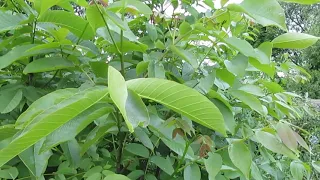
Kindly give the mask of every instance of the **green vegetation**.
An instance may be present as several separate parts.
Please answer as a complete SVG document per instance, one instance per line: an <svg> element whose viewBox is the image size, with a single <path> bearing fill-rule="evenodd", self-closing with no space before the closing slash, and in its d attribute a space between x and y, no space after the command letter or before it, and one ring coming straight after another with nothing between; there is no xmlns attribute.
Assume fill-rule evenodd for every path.
<svg viewBox="0 0 320 180"><path fill-rule="evenodd" d="M307 88L296 89L296 83L307 81L318 72L319 27L312 24L319 21L317 0L245 0L239 4L227 4L226 0L221 0L222 8L215 6L212 0L199 1L195 0L170 1L160 0L127 0L113 1L93 0L89 2L85 0L5 0L0 2L0 179L51 180L75 180L79 179L94 180L152 180L183 179L187 180L270 179L320 179L319 138L319 122L315 120L313 111L304 95ZM318 86L314 83L308 90L313 97L318 97L315 90ZM288 20L298 10L298 16ZM320 82L315 75L312 82ZM296 31L287 32L288 28Z"/></svg>

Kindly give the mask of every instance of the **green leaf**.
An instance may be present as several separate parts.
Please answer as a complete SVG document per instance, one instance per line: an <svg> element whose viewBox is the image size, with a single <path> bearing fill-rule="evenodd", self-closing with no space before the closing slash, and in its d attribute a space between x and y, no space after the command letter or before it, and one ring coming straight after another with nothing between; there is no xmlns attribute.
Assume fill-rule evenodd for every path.
<svg viewBox="0 0 320 180"><path fill-rule="evenodd" d="M262 84L272 93L277 93L284 92L283 88L278 84L275 82L264 81L266 80L262 81Z"/></svg>
<svg viewBox="0 0 320 180"><path fill-rule="evenodd" d="M253 95L262 97L266 95L265 94L262 89L258 86L249 84L245 84L247 85L244 85L237 89L245 92L246 92Z"/></svg>
<svg viewBox="0 0 320 180"><path fill-rule="evenodd" d="M136 79L127 81L128 88L132 90L138 94L143 98L147 98L162 104L200 124L201 124L211 129L215 130L224 135L226 135L224 122L223 117L216 106L205 97L195 90L183 85L171 81L159 79L147 78L149 79Z"/></svg>
<svg viewBox="0 0 320 180"><path fill-rule="evenodd" d="M320 173L320 161L314 161L313 160L312 165L317 172Z"/></svg>
<svg viewBox="0 0 320 180"><path fill-rule="evenodd" d="M113 108L107 106L107 104L103 103L97 103L86 110L56 130L46 137L45 141L42 146L41 151L43 151L51 148L58 145L59 144L66 141L71 140L92 122L97 119L103 116L108 114L113 111Z"/></svg>
<svg viewBox="0 0 320 180"><path fill-rule="evenodd" d="M117 174L109 174L111 175L107 175L104 179L105 180L131 180L129 178L123 175Z"/></svg>
<svg viewBox="0 0 320 180"><path fill-rule="evenodd" d="M255 48L256 55L256 59L262 64L270 64L271 59L272 51L273 44L270 42L265 42L261 44L260 44L258 48L256 50Z"/></svg>
<svg viewBox="0 0 320 180"><path fill-rule="evenodd" d="M179 31L180 35L183 35L181 36L188 34L186 33L190 33L192 30L192 28L188 22L184 21L184 23L183 21L179 27Z"/></svg>
<svg viewBox="0 0 320 180"><path fill-rule="evenodd" d="M7 169L1 169L0 172L0 178L9 179L16 179L18 177L19 173L18 169L15 167L11 167Z"/></svg>
<svg viewBox="0 0 320 180"><path fill-rule="evenodd" d="M189 51L184 50L173 45L171 45L170 48L172 52L176 54L181 58L191 64L193 68L197 68L198 67L198 63L197 59L193 53L191 52L187 52Z"/></svg>
<svg viewBox="0 0 320 180"><path fill-rule="evenodd" d="M89 177L94 174L98 173L102 173L100 172L104 169L100 166L95 166L93 167L86 172L83 176L84 177Z"/></svg>
<svg viewBox="0 0 320 180"><path fill-rule="evenodd" d="M257 140L265 147L270 150L276 153L282 154L288 157L293 159L297 159L297 157L292 151L279 141L277 137L267 132L261 131L257 131L255 135L256 135Z"/></svg>
<svg viewBox="0 0 320 180"><path fill-rule="evenodd" d="M153 24L147 23L146 24L146 29L151 40L154 42L158 39L157 29L156 28Z"/></svg>
<svg viewBox="0 0 320 180"><path fill-rule="evenodd" d="M149 65L149 61L142 61L138 63L136 67L136 73L137 75L141 75L143 73L147 71Z"/></svg>
<svg viewBox="0 0 320 180"><path fill-rule="evenodd" d="M76 139L74 138L72 138L72 139L68 141L63 143L60 145L63 151L64 156L66 157L71 166L72 167L76 168L80 166L81 159L80 154L80 147Z"/></svg>
<svg viewBox="0 0 320 180"><path fill-rule="evenodd" d="M151 150L155 149L154 148L153 144L146 132L140 127L137 127L134 132L135 135L140 142L145 146Z"/></svg>
<svg viewBox="0 0 320 180"><path fill-rule="evenodd" d="M249 149L245 143L241 141L236 141L232 143L231 143L228 148L229 155L231 160L236 167L240 169L240 171L244 174L247 179L249 179L250 171L252 160L251 153Z"/></svg>
<svg viewBox="0 0 320 180"><path fill-rule="evenodd" d="M238 4L231 4L227 7L233 11L242 12L243 12L247 14L257 21L260 24L264 26L274 25L279 27L284 30L288 30L287 29L285 22L285 15L284 11L280 5L277 1L278 0L258 0L260 1L252 0L244 0L242 3Z"/></svg>
<svg viewBox="0 0 320 180"><path fill-rule="evenodd" d="M245 104L249 106L249 107L262 115L265 114L261 103L256 97L250 94L240 90L234 90L230 92L231 94L232 95L240 100Z"/></svg>
<svg viewBox="0 0 320 180"><path fill-rule="evenodd" d="M69 3L68 1L62 0L41 0L39 1L40 5L40 11L39 16L43 15L47 10L56 5L58 5L64 1L64 2Z"/></svg>
<svg viewBox="0 0 320 180"><path fill-rule="evenodd" d="M188 166L184 169L184 180L201 180L201 174L199 166L195 163L193 164L192 164Z"/></svg>
<svg viewBox="0 0 320 180"><path fill-rule="evenodd" d="M165 70L163 64L159 62L160 63L156 63L156 61L152 60L148 63L148 77L154 78L158 78L165 79Z"/></svg>
<svg viewBox="0 0 320 180"><path fill-rule="evenodd" d="M56 105L53 106L39 114L35 116L31 116L27 121L31 122L23 131L20 135L13 140L9 145L4 148L0 150L0 167L14 157L33 145L37 142L44 137L48 135L75 117L79 114L98 102L108 94L107 88L102 87L97 87L93 88L90 88L84 91L80 91L69 98ZM29 108L25 113L35 110L33 108Z"/></svg>
<svg viewBox="0 0 320 180"><path fill-rule="evenodd" d="M305 4L310 4L308 5L313 4L320 3L320 0L280 0L282 1L290 3L294 3Z"/></svg>
<svg viewBox="0 0 320 180"><path fill-rule="evenodd" d="M3 114L8 113L15 109L19 104L22 99L22 90L17 90L19 91L7 91L3 93L0 92L0 113Z"/></svg>
<svg viewBox="0 0 320 180"><path fill-rule="evenodd" d="M70 31L78 37L86 40L91 39L94 37L94 33L92 29L88 26L89 24L87 21L80 17L75 15L73 12L70 12L58 10L49 10L51 11L46 11L38 20L38 22L50 22L57 25L70 30Z"/></svg>
<svg viewBox="0 0 320 180"><path fill-rule="evenodd" d="M296 137L293 130L287 125L289 124L279 122L276 127L277 131L278 134L283 143L291 150L295 152L297 151L297 148L298 144L296 138Z"/></svg>
<svg viewBox="0 0 320 180"><path fill-rule="evenodd" d="M224 63L228 71L239 77L243 77L245 75L246 69L248 65L248 58L245 56L241 54L238 54L235 58L230 61L226 60L225 59Z"/></svg>
<svg viewBox="0 0 320 180"><path fill-rule="evenodd" d="M87 150L93 145L101 138L107 133L108 133L111 128L115 126L115 123L111 122L112 123L108 123L105 125L95 127L87 136L87 137L84 143L81 147L81 156L86 153Z"/></svg>
<svg viewBox="0 0 320 180"><path fill-rule="evenodd" d="M27 51L34 47L36 47L37 46L33 44L29 44L27 45L23 45L14 47L13 49L6 54L0 57L0 70L8 66L18 60L24 58L35 55L43 54L52 52L56 52L55 51L54 49L47 48L49 49L45 49L34 51Z"/></svg>
<svg viewBox="0 0 320 180"><path fill-rule="evenodd" d="M124 9L128 12L137 12L134 14L143 14L147 16L147 17L153 14L152 10L146 4L140 1L134 0L127 0L123 1L118 1L111 4L107 9L114 10L118 11Z"/></svg>
<svg viewBox="0 0 320 180"><path fill-rule="evenodd" d="M126 150L131 153L142 157L149 158L149 150L144 146L140 144L135 143L131 143L127 145L126 144L125 150Z"/></svg>
<svg viewBox="0 0 320 180"><path fill-rule="evenodd" d="M131 172L127 175L128 178L132 180L136 180L142 176L144 175L144 171L140 170L135 170Z"/></svg>
<svg viewBox="0 0 320 180"><path fill-rule="evenodd" d="M257 165L255 164L257 163L252 162L251 167L251 173L252 177L256 180L263 180L261 173Z"/></svg>
<svg viewBox="0 0 320 180"><path fill-rule="evenodd" d="M28 110L21 114L18 118L15 125L17 129L21 129L23 128L33 120L33 118L40 114L46 110L48 110L64 100L69 98L79 91L77 89L73 89L69 88L71 89L64 89L55 91L42 97L29 106Z"/></svg>
<svg viewBox="0 0 320 180"><path fill-rule="evenodd" d="M248 57L255 57L255 52L253 48L247 41L240 39L239 39L235 37L231 37L224 39L225 43L226 43L234 49L235 49L241 53L242 54Z"/></svg>
<svg viewBox="0 0 320 180"><path fill-rule="evenodd" d="M153 156L150 158L150 162L154 163L156 165L162 170L167 173L167 174L172 175L174 171L173 167L169 159L166 159L160 156Z"/></svg>
<svg viewBox="0 0 320 180"><path fill-rule="evenodd" d="M24 74L32 73L36 73L43 72L52 71L74 67L73 63L69 61L64 58L60 57L49 57L47 58L41 58L34 61L28 64L23 71Z"/></svg>
<svg viewBox="0 0 320 180"><path fill-rule="evenodd" d="M90 61L89 63L91 68L93 72L97 78L107 78L108 74L108 64L106 62L100 61Z"/></svg>
<svg viewBox="0 0 320 180"><path fill-rule="evenodd" d="M108 82L110 94L111 97L114 102L119 109L125 120L128 127L129 131L133 132L135 128L139 126L139 124L148 123L150 120L149 115L144 103L143 102L139 96L134 92L130 90L127 90L127 86L124 79L120 73L120 72L111 66L109 66L108 73Z"/></svg>
<svg viewBox="0 0 320 180"><path fill-rule="evenodd" d="M266 73L269 76L273 78L276 71L274 63L267 64L263 64L258 61L257 59L253 58L250 57L249 59L249 63L256 68L262 72Z"/></svg>
<svg viewBox="0 0 320 180"><path fill-rule="evenodd" d="M102 174L100 173L97 173L93 174L86 179L87 180L98 180L99 179L100 180L102 176Z"/></svg>
<svg viewBox="0 0 320 180"><path fill-rule="evenodd" d="M51 150L50 150L40 153L40 149L44 141L44 139L43 139L39 141L39 142L22 152L19 156L22 161L25 165L30 171L34 176L40 178L40 176L42 176L45 171L47 167L48 161L50 157L52 154Z"/></svg>
<svg viewBox="0 0 320 180"><path fill-rule="evenodd" d="M204 160L205 167L209 175L210 179L215 179L215 176L219 173L222 166L222 159L220 155L216 153L209 153L209 158Z"/></svg>
<svg viewBox="0 0 320 180"><path fill-rule="evenodd" d="M316 43L319 39L319 38L308 34L291 32L289 33L283 34L279 36L272 41L274 49L275 48L294 49L304 49Z"/></svg>
<svg viewBox="0 0 320 180"><path fill-rule="evenodd" d="M22 14L16 14L18 13L13 14L13 12L8 11L6 12L0 11L0 33L2 33L2 32L16 29L22 26L21 22L25 20L27 20L26 16Z"/></svg>
<svg viewBox="0 0 320 180"><path fill-rule="evenodd" d="M4 140L5 139L9 138L15 135L19 130L15 129L14 125L3 125L5 126L0 126L0 141Z"/></svg>
<svg viewBox="0 0 320 180"><path fill-rule="evenodd" d="M298 133L294 132L295 137L298 143L304 148L310 152L311 151L310 148L305 141Z"/></svg>
<svg viewBox="0 0 320 180"><path fill-rule="evenodd" d="M306 171L304 166L301 162L293 161L290 164L290 170L291 174L294 179L295 180L302 180L305 172Z"/></svg>
<svg viewBox="0 0 320 180"><path fill-rule="evenodd" d="M235 133L236 124L233 114L232 110L228 107L222 102L219 100L213 99L215 100L212 100L214 103L218 108L222 114L225 122L225 127L226 125L227 130L233 134Z"/></svg>

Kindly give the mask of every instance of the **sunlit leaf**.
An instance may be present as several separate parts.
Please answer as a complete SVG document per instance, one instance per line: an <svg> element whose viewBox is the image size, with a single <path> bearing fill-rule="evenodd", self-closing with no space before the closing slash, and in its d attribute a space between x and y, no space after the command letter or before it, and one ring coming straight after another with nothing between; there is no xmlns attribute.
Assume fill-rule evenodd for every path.
<svg viewBox="0 0 320 180"><path fill-rule="evenodd" d="M196 91L188 87L171 81L158 79L149 78L147 79L138 79L127 81L127 86L142 97L153 100L160 103L189 118L192 120L209 128L217 131L224 135L225 135L225 127L222 114L219 111L217 107L205 97Z"/></svg>

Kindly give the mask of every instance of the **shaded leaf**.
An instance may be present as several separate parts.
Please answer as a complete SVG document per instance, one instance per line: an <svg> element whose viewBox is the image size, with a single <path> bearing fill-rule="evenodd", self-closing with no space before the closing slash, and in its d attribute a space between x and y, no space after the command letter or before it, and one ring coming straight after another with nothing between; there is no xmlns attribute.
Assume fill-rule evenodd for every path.
<svg viewBox="0 0 320 180"><path fill-rule="evenodd" d="M220 155L215 153L209 153L209 158L204 160L205 167L209 175L210 179L215 179L215 177L219 172L222 166L222 159Z"/></svg>
<svg viewBox="0 0 320 180"><path fill-rule="evenodd" d="M9 138L15 135L19 130L17 129L15 129L14 125L3 125L5 126L0 126L0 141L4 140L5 139Z"/></svg>
<svg viewBox="0 0 320 180"><path fill-rule="evenodd" d="M50 157L52 154L51 150L46 151L41 153L40 150L44 141L44 139L43 139L37 143L24 151L19 155L20 158L25 165L34 176L40 178L43 174L47 168L48 161Z"/></svg>
<svg viewBox="0 0 320 180"><path fill-rule="evenodd" d="M166 159L162 157L158 156L153 156L150 158L150 162L154 163L156 165L162 170L168 174L170 175L173 174L174 170L171 163L169 159Z"/></svg>
<svg viewBox="0 0 320 180"><path fill-rule="evenodd" d="M127 151L133 154L143 157L148 158L149 156L149 150L144 146L140 144L134 143L129 143L131 144L127 144L125 148Z"/></svg>
<svg viewBox="0 0 320 180"><path fill-rule="evenodd" d="M284 144L290 149L295 152L297 151L297 148L298 144L296 138L296 137L293 130L288 126L288 124L279 122L276 127L277 131L278 134Z"/></svg>
<svg viewBox="0 0 320 180"><path fill-rule="evenodd" d="M241 141L236 141L232 143L229 146L228 150L230 158L233 163L236 167L240 169L240 171L244 174L247 179L249 179L250 171L252 160L251 153L249 149L245 143Z"/></svg>
<svg viewBox="0 0 320 180"><path fill-rule="evenodd" d="M69 61L64 58L60 57L49 57L47 58L41 58L34 61L28 64L23 71L24 74L32 73L36 73L43 72L52 71L74 67L73 63Z"/></svg>
<svg viewBox="0 0 320 180"><path fill-rule="evenodd" d="M195 163L193 164L192 164L188 166L184 169L184 180L200 180L201 178L201 174L199 166Z"/></svg>
<svg viewBox="0 0 320 180"><path fill-rule="evenodd" d="M4 114L7 113L8 113L15 109L19 104L22 99L23 95L22 94L22 90L17 90L19 91L8 91L1 93L0 91L0 113Z"/></svg>
<svg viewBox="0 0 320 180"><path fill-rule="evenodd" d="M277 137L267 132L261 131L257 131L255 135L256 135L257 140L265 147L270 150L276 153L282 154L289 157L289 158L296 159L297 159L297 156L288 148L277 139Z"/></svg>

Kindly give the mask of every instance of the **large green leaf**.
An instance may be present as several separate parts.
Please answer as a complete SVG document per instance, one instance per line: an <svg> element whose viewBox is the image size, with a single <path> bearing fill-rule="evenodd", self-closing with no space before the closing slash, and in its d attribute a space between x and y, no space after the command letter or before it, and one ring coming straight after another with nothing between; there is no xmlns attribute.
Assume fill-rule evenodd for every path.
<svg viewBox="0 0 320 180"><path fill-rule="evenodd" d="M294 179L295 180L302 180L305 173L305 169L304 165L300 162L296 161L292 161L290 164L290 170L291 174Z"/></svg>
<svg viewBox="0 0 320 180"><path fill-rule="evenodd" d="M64 58L60 57L47 57L49 58L44 58L38 59L28 64L23 71L24 74L51 71L62 69L71 68L69 67L74 67L73 63L69 61Z"/></svg>
<svg viewBox="0 0 320 180"><path fill-rule="evenodd" d="M224 39L225 43L226 43L230 46L238 51L244 55L248 57L255 57L255 53L253 47L245 40L239 39L235 37L231 37Z"/></svg>
<svg viewBox="0 0 320 180"><path fill-rule="evenodd" d="M315 169L316 171L320 173L320 161L315 162L314 160L312 163L312 165Z"/></svg>
<svg viewBox="0 0 320 180"><path fill-rule="evenodd" d="M124 0L122 1L118 1L113 3L109 6L108 7L109 10L117 11L121 11L123 9L128 12L133 13L139 15L139 14L143 14L147 16L149 16L152 14L152 10L144 3L140 1L134 0Z"/></svg>
<svg viewBox="0 0 320 180"><path fill-rule="evenodd" d="M188 166L184 169L184 180L201 180L201 172L199 166L196 164L192 164Z"/></svg>
<svg viewBox="0 0 320 180"><path fill-rule="evenodd" d="M171 45L170 48L172 52L173 52L179 56L184 60L191 64L193 68L197 68L198 67L198 63L197 58L192 52L184 50L173 45Z"/></svg>
<svg viewBox="0 0 320 180"><path fill-rule="evenodd" d="M23 14L15 14L11 12L6 12L0 11L0 33L4 31L7 31L12 30L18 28L22 26L21 22L27 19Z"/></svg>
<svg viewBox="0 0 320 180"><path fill-rule="evenodd" d="M284 11L280 5L277 1L278 0L258 0L260 1L254 0L244 0L242 3L238 4L229 4L228 8L234 11L243 12L247 14L253 18L260 24L264 26L274 25L279 27L284 30L288 30L287 29L285 22L285 15Z"/></svg>
<svg viewBox="0 0 320 180"><path fill-rule="evenodd" d="M57 51L56 50L51 48L34 51L27 51L30 50L32 48L38 46L34 44L28 44L30 45L25 45L17 46L10 51L6 54L0 57L0 70L8 66L18 60L23 58L35 55L48 53L53 52Z"/></svg>
<svg viewBox="0 0 320 180"><path fill-rule="evenodd" d="M195 90L183 85L177 83L172 81L165 80L159 79L149 78L147 79L136 79L127 81L128 88L134 91L142 97L155 101L162 104L179 113L202 125L219 132L224 135L226 135L224 122L223 117L217 107L204 96Z"/></svg>
<svg viewBox="0 0 320 180"><path fill-rule="evenodd" d="M44 110L44 111L36 116L31 117L31 123L22 131L20 135L15 138L7 147L3 148L0 152L0 167L14 157L22 152L36 143L41 139L45 137L75 117L79 114L98 102L108 94L107 88L101 87L96 87L94 88L90 88L84 91L80 91L69 98L56 105L53 106L49 109ZM33 109L25 111L33 111Z"/></svg>
<svg viewBox="0 0 320 180"><path fill-rule="evenodd" d="M47 95L42 97L29 106L28 110L21 114L18 118L15 125L17 129L21 129L23 128L29 123L33 120L33 118L42 113L42 112L51 108L55 105L66 99L70 98L73 95L78 91L77 89L73 89L69 88L71 89L64 89L55 91Z"/></svg>
<svg viewBox="0 0 320 180"><path fill-rule="evenodd" d="M72 12L63 11L59 10L49 10L51 11L46 11L38 20L38 22L50 22L57 25L68 29L78 37L80 37L84 39L91 39L94 37L94 33L92 29L89 25L88 27L88 22L82 18L78 16L77 16Z"/></svg>
<svg viewBox="0 0 320 180"><path fill-rule="evenodd" d="M170 159L166 159L160 156L153 156L150 158L150 162L151 162L158 166L159 168L165 172L170 175L173 174L174 170L172 165Z"/></svg>
<svg viewBox="0 0 320 180"><path fill-rule="evenodd" d="M111 97L123 116L130 131L133 132L135 127L136 128L141 124L149 123L150 120L149 115L147 109L145 105L141 99L136 93L131 90L127 90L127 86L124 79L120 73L120 72L111 66L109 66L108 71L108 83L110 94Z"/></svg>
<svg viewBox="0 0 320 180"><path fill-rule="evenodd" d="M294 3L305 4L313 4L320 3L320 0L280 0L282 1L290 3Z"/></svg>
<svg viewBox="0 0 320 180"><path fill-rule="evenodd" d="M131 180L129 178L123 175L119 174L109 174L111 175L107 175L104 179L105 180Z"/></svg>
<svg viewBox="0 0 320 180"><path fill-rule="evenodd" d="M216 153L212 154L214 153L209 153L209 158L204 160L205 167L209 175L210 179L214 179L214 178L219 172L222 166L222 157L218 154Z"/></svg>
<svg viewBox="0 0 320 180"><path fill-rule="evenodd" d="M116 125L115 123L111 122L108 123L104 125L98 126L97 126L88 134L86 139L84 143L81 147L81 153L79 154L83 155L89 148L100 140L105 134L109 132L109 130Z"/></svg>
<svg viewBox="0 0 320 180"><path fill-rule="evenodd" d="M248 66L248 57L245 56L241 54L238 54L237 56L230 61L229 60L225 60L224 63L228 71L239 77L243 77L245 75L246 69Z"/></svg>
<svg viewBox="0 0 320 180"><path fill-rule="evenodd" d="M40 149L44 141L44 139L43 139L37 143L24 151L19 155L20 159L22 160L25 165L30 171L34 176L39 178L45 171L47 167L48 160L52 154L51 150L50 150L40 153Z"/></svg>
<svg viewBox="0 0 320 180"><path fill-rule="evenodd" d="M256 135L257 140L265 147L270 150L276 153L279 153L288 156L288 157L293 159L297 159L297 157L292 151L279 141L277 137L272 134L271 134L267 132L261 131L257 131L255 135Z"/></svg>
<svg viewBox="0 0 320 180"><path fill-rule="evenodd" d="M313 45L314 44L319 40L319 38L308 34L291 32L289 33L283 34L279 36L272 41L273 45L273 47L278 48L297 49L303 49Z"/></svg>
<svg viewBox="0 0 320 180"><path fill-rule="evenodd" d="M249 179L250 170L252 161L251 153L249 149L245 143L241 141L236 141L229 145L229 146L228 150L230 158L233 163L236 167L240 169L240 171L244 174L247 179Z"/></svg>
<svg viewBox="0 0 320 180"><path fill-rule="evenodd" d="M131 143L127 145L126 145L125 149L129 152L136 155L147 158L149 158L149 150L144 146L140 144L135 143Z"/></svg>
<svg viewBox="0 0 320 180"><path fill-rule="evenodd" d="M4 140L5 139L9 138L15 135L19 130L15 129L14 126L15 125L6 125L4 126L0 126L0 141Z"/></svg>
<svg viewBox="0 0 320 180"><path fill-rule="evenodd" d="M254 110L263 115L264 113L263 107L259 99L252 95L246 92L239 90L234 90L230 93L235 97L242 101L243 103L247 105Z"/></svg>
<svg viewBox="0 0 320 180"><path fill-rule="evenodd" d="M59 128L57 129L48 136L46 138L41 149L41 151L43 151L51 148L61 143L66 141L71 140L92 122L97 119L108 114L114 110L110 106L109 108L107 104L103 103L97 103L86 110Z"/></svg>

